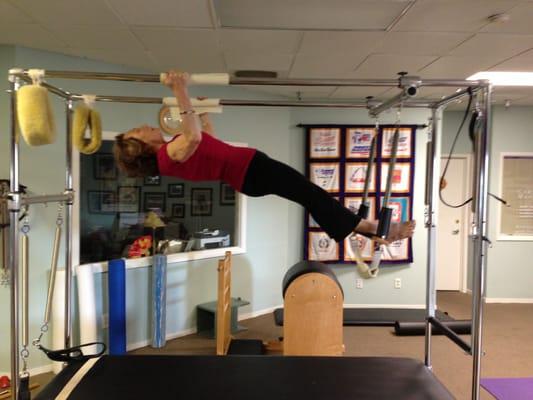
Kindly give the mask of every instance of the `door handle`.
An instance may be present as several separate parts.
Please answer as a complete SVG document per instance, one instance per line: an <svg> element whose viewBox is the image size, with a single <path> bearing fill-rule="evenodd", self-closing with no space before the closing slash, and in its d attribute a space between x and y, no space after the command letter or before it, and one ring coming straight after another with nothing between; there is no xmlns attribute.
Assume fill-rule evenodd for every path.
<svg viewBox="0 0 533 400"><path fill-rule="evenodd" d="M459 233L459 229L454 230L452 231L452 235L458 235Z"/></svg>

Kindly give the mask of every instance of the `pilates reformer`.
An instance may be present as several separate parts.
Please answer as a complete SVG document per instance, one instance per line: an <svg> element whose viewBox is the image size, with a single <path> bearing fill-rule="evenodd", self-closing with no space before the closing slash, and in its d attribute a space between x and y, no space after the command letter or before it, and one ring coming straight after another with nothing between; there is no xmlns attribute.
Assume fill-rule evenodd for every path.
<svg viewBox="0 0 533 400"><path fill-rule="evenodd" d="M487 243L488 176L491 85L486 81L442 80L422 80L417 77L402 76L398 79L382 80L341 80L227 78L203 81L197 83L243 85L319 86L369 86L398 87L401 93L380 104L363 102L331 102L248 100L219 100L221 106L245 106L367 108L373 117L401 103L404 108L430 108L432 113L431 126L428 135L428 157L426 187L426 226L428 233L425 363L400 358L304 357L218 356L104 356L84 361L72 360L41 393L39 399L62 398L76 399L169 397L176 398L205 398L214 396L236 399L245 398L267 399L278 397L321 399L336 397L368 399L372 398L449 399L453 397L431 372L431 348L432 328L443 329L442 324L435 316L436 302L435 279L436 257L436 231L442 113L446 106L471 91L480 99L481 122L475 140L475 197L472 203L474 215L474 250L473 333L471 343L467 343L453 332L444 329L445 335L473 356L472 399L478 399L482 348L481 336L485 290ZM19 313L20 297L18 292L20 263L18 253L19 217L26 203L63 202L66 237L65 322L65 347L70 348L72 339L72 158L71 122L73 102L83 99L82 95L58 88L46 82L41 83L48 91L64 99L67 125L65 192L56 195L22 196L19 186L19 148L15 114L17 93L23 83L32 81L27 70L14 69L9 72L11 99L11 141L10 188L8 206L10 217L9 235L10 241L9 267L11 294L11 349L12 399L19 399L20 378ZM160 82L160 75L53 71L45 71L44 78L87 79L138 82ZM461 87L460 91L438 101L412 99L414 89L423 86ZM111 102L162 104L162 98L95 95L95 101ZM130 382L143 379L151 385L132 386Z"/></svg>

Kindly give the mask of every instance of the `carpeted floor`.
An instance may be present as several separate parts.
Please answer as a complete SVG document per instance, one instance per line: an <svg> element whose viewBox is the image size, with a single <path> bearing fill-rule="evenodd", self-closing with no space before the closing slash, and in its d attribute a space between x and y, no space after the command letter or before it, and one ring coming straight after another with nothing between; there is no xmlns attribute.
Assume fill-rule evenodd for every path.
<svg viewBox="0 0 533 400"><path fill-rule="evenodd" d="M482 363L482 377L533 377L533 304L487 304L485 308L484 341L485 356ZM344 327L344 341L346 349L345 356L397 356L424 359L424 337L398 337L394 335L392 327ZM472 367L471 357L465 354L458 347L443 336L434 336L433 341L433 361L434 373L458 399L469 399L471 391ZM214 354L214 341L194 334L167 342L164 349L143 348L132 352L132 354ZM239 338L259 338L265 340L274 340L282 335L282 328L275 326L272 314L239 322L249 329L235 336ZM471 296L454 292L439 292L438 297L438 308L447 312L457 319L469 319ZM36 378L42 383L50 379L50 373ZM482 390L482 399L492 399L492 396Z"/></svg>

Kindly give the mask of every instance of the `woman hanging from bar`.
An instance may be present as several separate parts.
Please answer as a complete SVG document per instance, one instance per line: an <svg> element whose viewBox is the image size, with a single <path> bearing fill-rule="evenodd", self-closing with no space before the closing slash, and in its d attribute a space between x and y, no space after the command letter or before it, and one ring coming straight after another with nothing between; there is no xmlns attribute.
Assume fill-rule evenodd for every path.
<svg viewBox="0 0 533 400"><path fill-rule="evenodd" d="M290 166L270 158L262 152L253 148L232 146L214 137L212 126L206 113L199 116L201 127L193 109L188 93L189 74L171 71L167 75L163 83L172 90L178 103L182 120L182 133L177 135L168 143L164 140L161 130L144 125L130 130L117 136L114 146L114 153L117 164L127 175L139 177L160 175L177 177L192 181L205 181L220 180L230 185L236 190L248 196L256 197L274 194L302 205L329 236L339 242L354 232L369 236L375 235L377 228L377 221L362 219L345 207L324 190L310 181ZM412 236L415 225L414 221L391 224L389 233L385 240L375 239L384 243L389 243Z"/></svg>

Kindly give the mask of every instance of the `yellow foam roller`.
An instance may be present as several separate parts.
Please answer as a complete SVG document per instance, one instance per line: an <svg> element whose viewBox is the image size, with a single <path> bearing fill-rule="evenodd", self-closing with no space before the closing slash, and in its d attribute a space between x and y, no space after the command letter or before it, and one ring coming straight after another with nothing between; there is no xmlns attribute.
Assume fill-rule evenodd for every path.
<svg viewBox="0 0 533 400"><path fill-rule="evenodd" d="M17 114L20 131L27 144L31 146L39 146L53 143L56 137L56 133L53 115L47 89L37 84L27 85L20 88L17 93Z"/></svg>
<svg viewBox="0 0 533 400"><path fill-rule="evenodd" d="M72 131L73 144L78 150L80 152L84 154L93 154L101 147L102 141L102 128L100 114L95 110L89 107L85 104L79 104L76 108L74 112ZM89 139L85 139L85 133L88 126L90 127L91 134Z"/></svg>

